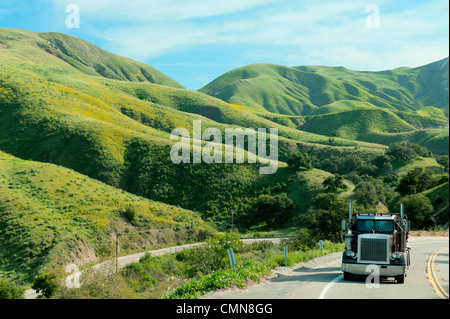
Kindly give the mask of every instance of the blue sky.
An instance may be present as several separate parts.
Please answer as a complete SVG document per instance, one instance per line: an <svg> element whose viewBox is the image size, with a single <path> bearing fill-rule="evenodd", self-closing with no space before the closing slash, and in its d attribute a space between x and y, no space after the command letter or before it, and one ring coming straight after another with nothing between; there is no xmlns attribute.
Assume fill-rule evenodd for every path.
<svg viewBox="0 0 450 319"><path fill-rule="evenodd" d="M290 66L313 65L344 66L351 69L376 71L404 66L417 67L449 56L449 0L414 1L398 0L315 0L225 0L126 0L0 0L0 27L27 29L40 32L62 32L83 38L109 51L144 62L160 70L189 89L197 90L222 74L234 68L253 63L272 63ZM80 28L70 28L66 27L66 7L70 4L76 4L80 11ZM379 9L379 25L374 24L376 16L374 6Z"/></svg>

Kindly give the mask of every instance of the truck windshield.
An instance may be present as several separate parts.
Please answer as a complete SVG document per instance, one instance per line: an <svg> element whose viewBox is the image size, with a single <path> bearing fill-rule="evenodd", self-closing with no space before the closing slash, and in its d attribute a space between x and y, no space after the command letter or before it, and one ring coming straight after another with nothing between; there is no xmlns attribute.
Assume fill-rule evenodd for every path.
<svg viewBox="0 0 450 319"><path fill-rule="evenodd" d="M361 232L392 232L393 230L393 221L389 220L358 220L358 231Z"/></svg>

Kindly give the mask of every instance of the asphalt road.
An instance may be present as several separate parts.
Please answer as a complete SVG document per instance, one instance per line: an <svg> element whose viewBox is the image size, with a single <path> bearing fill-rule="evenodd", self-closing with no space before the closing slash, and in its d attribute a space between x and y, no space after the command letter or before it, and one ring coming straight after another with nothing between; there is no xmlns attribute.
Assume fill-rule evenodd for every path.
<svg viewBox="0 0 450 319"><path fill-rule="evenodd" d="M280 267L275 272L275 277L261 284L252 286L244 290L236 288L219 291L206 294L202 299L437 299L441 298L448 299L449 289L449 237L444 237L414 237L410 239L411 253L411 265L404 284L398 284L392 279L381 280L378 285L372 281L368 286L364 277L356 278L351 281L344 281L341 269L341 259L342 253L336 253L317 258L307 263L302 263L289 267Z"/></svg>

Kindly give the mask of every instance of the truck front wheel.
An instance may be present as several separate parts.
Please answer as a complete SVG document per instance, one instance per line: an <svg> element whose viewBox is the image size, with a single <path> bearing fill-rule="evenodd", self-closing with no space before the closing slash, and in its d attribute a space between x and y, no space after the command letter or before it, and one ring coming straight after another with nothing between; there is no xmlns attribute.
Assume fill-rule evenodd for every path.
<svg viewBox="0 0 450 319"><path fill-rule="evenodd" d="M395 278L398 284L403 284L405 279L405 275L404 274L402 275L395 276Z"/></svg>
<svg viewBox="0 0 450 319"><path fill-rule="evenodd" d="M344 273L344 280L349 281L353 278L353 275L351 273L345 272Z"/></svg>

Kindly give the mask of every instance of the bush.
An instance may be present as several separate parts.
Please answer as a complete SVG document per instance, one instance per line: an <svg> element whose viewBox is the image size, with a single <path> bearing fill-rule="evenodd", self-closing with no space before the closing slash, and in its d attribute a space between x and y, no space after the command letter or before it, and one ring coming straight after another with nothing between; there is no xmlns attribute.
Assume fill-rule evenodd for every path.
<svg viewBox="0 0 450 319"><path fill-rule="evenodd" d="M417 167L409 171L405 176L401 178L398 185L396 189L402 196L420 193L426 190L434 187L437 185L437 181L433 177L431 171L425 170L421 167Z"/></svg>
<svg viewBox="0 0 450 319"><path fill-rule="evenodd" d="M422 194L417 194L413 195L408 195L403 198L404 210L409 219L411 223L411 227L415 229L424 229L435 226L432 217L433 217L434 209L430 201L427 197Z"/></svg>
<svg viewBox="0 0 450 319"><path fill-rule="evenodd" d="M338 174L334 174L333 176L330 176L326 178L323 182L323 185L325 189L329 189L333 190L344 189L344 190L348 188L346 184L342 181L344 180L343 177Z"/></svg>
<svg viewBox="0 0 450 319"><path fill-rule="evenodd" d="M186 275L191 278L201 274L207 274L219 270L231 267L229 262L228 249L233 249L234 253L237 254L243 245L239 235L234 233L226 233L217 236L213 239L207 241L206 245L187 250L182 251L177 254L177 260L182 261L186 263Z"/></svg>
<svg viewBox="0 0 450 319"><path fill-rule="evenodd" d="M256 225L265 222L269 227L275 224L279 225L293 218L295 211L296 207L293 201L289 198L288 198L286 193L283 193L275 195L261 195L253 201L253 204L245 221L245 224L248 226Z"/></svg>
<svg viewBox="0 0 450 319"><path fill-rule="evenodd" d="M433 156L432 152L425 148L417 144L405 142L395 143L390 144L388 149L385 154L390 157L401 161L405 161L405 162L420 156L423 157L431 157Z"/></svg>
<svg viewBox="0 0 450 319"><path fill-rule="evenodd" d="M308 169L312 169L312 163L310 158L308 154L306 153L296 152L292 154L289 157L286 162L290 168L291 167L297 170L301 168L302 167Z"/></svg>
<svg viewBox="0 0 450 319"><path fill-rule="evenodd" d="M6 280L2 279L0 279L0 299L24 299L24 295L25 289L17 287L17 286L10 282Z"/></svg>
<svg viewBox="0 0 450 319"><path fill-rule="evenodd" d="M52 274L46 273L44 274L38 275L35 279L32 285L32 288L42 295L40 295L44 298L51 298L59 288L58 280L56 274Z"/></svg>
<svg viewBox="0 0 450 319"><path fill-rule="evenodd" d="M124 214L126 218L127 218L130 223L132 223L136 220L137 212L135 207L133 206L127 206Z"/></svg>
<svg viewBox="0 0 450 319"><path fill-rule="evenodd" d="M205 275L201 275L197 278L191 280L187 283L175 289L167 291L161 298L164 299L195 299L208 292L229 287L233 285L241 288L245 287L245 284L248 279L259 282L259 278L270 273L271 268L263 264L254 262L249 260L245 262L238 268L236 272L230 269L224 269Z"/></svg>

